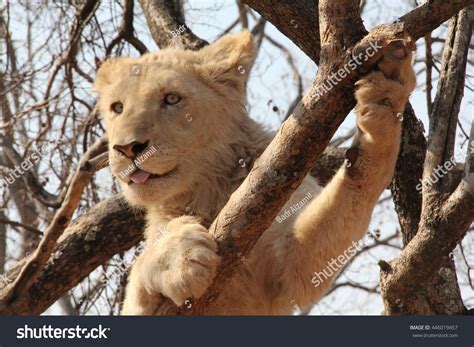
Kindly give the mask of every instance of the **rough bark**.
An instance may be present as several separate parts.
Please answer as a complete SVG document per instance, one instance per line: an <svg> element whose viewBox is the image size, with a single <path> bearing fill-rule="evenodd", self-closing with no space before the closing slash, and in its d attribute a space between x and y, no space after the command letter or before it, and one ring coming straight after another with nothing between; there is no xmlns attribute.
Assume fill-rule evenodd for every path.
<svg viewBox="0 0 474 347"><path fill-rule="evenodd" d="M422 195L416 188L422 178L423 166L427 146L423 131L423 125L416 117L411 106L407 105L404 115L404 120L401 147L394 177L390 186L401 229L404 247L410 242L417 232L421 217ZM456 271L453 259L445 259L433 278L418 292L422 302L430 302L431 314L446 314L461 313L463 309L462 300L456 276ZM460 181L463 172L457 169L454 173L455 180Z"/></svg>
<svg viewBox="0 0 474 347"><path fill-rule="evenodd" d="M418 232L396 260L389 264L385 262L380 263L382 269L381 278L381 286L385 309L385 313L391 315L409 314L416 315L422 315L433 314L437 308L423 295L423 286L430 281L457 244L464 236L473 219L472 212L474 204L474 194L467 191L469 182L463 181L449 199L441 207L438 211L430 211L428 218L423 221ZM446 313L460 313L455 303L455 311Z"/></svg>
<svg viewBox="0 0 474 347"><path fill-rule="evenodd" d="M269 1L249 0L244 0L243 2L259 13L263 17L269 21L286 36L291 40L318 65L321 47L320 42L318 11L318 0L301 0L293 1L289 0L279 1L273 0Z"/></svg>
<svg viewBox="0 0 474 347"><path fill-rule="evenodd" d="M396 165L395 173L390 186L403 237L403 242L405 246L413 237L417 232L421 214L422 198L421 193L415 189L422 176L424 160L427 146L424 134L423 124L417 118L412 107L409 103L405 110L403 124L401 144L400 151Z"/></svg>
<svg viewBox="0 0 474 347"><path fill-rule="evenodd" d="M175 2L164 0L140 0L141 5L151 34L156 43L161 47L175 46L185 49L190 49L197 50L208 44L207 42L197 36L186 26L183 13L179 6L177 6ZM178 31L181 26L185 31L177 35L173 35L173 33Z"/></svg>
<svg viewBox="0 0 474 347"><path fill-rule="evenodd" d="M461 314L464 309L456 276L455 266L449 255L464 236L474 218L474 187L472 173L467 172L460 182L450 170L431 186L423 186L423 203L419 205L420 193L416 194L414 207L422 206L418 228L411 229L417 220L416 215L410 217L410 229L405 238L408 243L399 258L391 263L381 262L381 284L386 314L415 314L419 315L438 314ZM448 37L446 41L438 90L430 120L430 130L427 154L424 164L423 179L427 181L437 168L450 160L454 153L454 141L459 110L464 88L465 72L469 44L472 33L472 25L468 16L473 10L472 6L463 10L451 20Z"/></svg>

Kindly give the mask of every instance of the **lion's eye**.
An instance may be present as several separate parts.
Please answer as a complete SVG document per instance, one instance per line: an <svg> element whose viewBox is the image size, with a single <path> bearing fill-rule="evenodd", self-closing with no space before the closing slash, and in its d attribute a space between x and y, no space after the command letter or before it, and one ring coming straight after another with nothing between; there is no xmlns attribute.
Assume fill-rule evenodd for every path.
<svg viewBox="0 0 474 347"><path fill-rule="evenodd" d="M121 114L123 111L123 103L121 102L115 102L111 104L111 110L116 113L119 114Z"/></svg>
<svg viewBox="0 0 474 347"><path fill-rule="evenodd" d="M165 100L166 104L170 105L174 105L178 103L181 99L181 97L175 94L168 94L165 96Z"/></svg>

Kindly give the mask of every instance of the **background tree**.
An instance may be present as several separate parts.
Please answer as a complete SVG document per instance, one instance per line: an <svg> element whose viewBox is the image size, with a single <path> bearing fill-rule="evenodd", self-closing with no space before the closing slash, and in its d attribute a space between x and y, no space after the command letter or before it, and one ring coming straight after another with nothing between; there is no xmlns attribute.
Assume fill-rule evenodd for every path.
<svg viewBox="0 0 474 347"><path fill-rule="evenodd" d="M474 155L469 128L473 113L472 54L472 28L474 21L473 0L435 0L417 4L410 0L391 10L387 20L379 18L388 5L376 0L217 1L213 3L156 0L120 1L77 0L70 2L17 1L0 3L0 100L1 104L0 163L3 178L17 176L3 188L0 218L0 314L40 314L56 303L49 312L111 314L119 313L129 268L142 236L144 212L126 205L107 169L107 149L102 122L95 107L95 96L89 90L99 64L112 55L138 55L174 44L185 49L199 49L220 35L247 28L253 32L260 52L249 82L249 113L275 129L285 120L284 126L262 156L259 172L251 172L252 182L245 180L209 229L220 244L232 239L234 248L219 248L224 260L213 285L203 297L178 309L166 298L156 313L183 314L205 314L208 302L215 299L263 231L271 223L298 183L309 171L324 184L344 161L345 148L355 133L352 121L346 118L354 106L354 81L374 67L383 54L383 49L317 100L313 92L348 60L375 42L384 47L399 39L419 45L415 64L425 104L418 116L426 122L427 133L410 104L404 112L402 146L393 181L377 207L371 232L381 236L355 257L312 313L375 313L335 305L336 299L357 295L356 304L370 303L374 311L382 298L386 314L463 314L474 307L474 254L472 224L474 217ZM374 24L392 23L367 31L361 18ZM220 25L203 27L193 16L205 23L207 15ZM439 180L418 190L420 179L431 182L434 174ZM439 169L452 160L457 164L443 174ZM376 264L378 260L381 269L379 285ZM269 84L277 92L264 92ZM281 70L270 71L275 62ZM26 169L21 165L28 161L33 164ZM197 35L199 29L208 34Z"/></svg>

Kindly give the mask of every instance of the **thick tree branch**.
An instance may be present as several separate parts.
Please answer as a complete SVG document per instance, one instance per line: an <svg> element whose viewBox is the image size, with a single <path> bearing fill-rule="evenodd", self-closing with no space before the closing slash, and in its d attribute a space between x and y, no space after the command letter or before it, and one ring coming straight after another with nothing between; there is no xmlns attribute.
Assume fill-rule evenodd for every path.
<svg viewBox="0 0 474 347"><path fill-rule="evenodd" d="M412 37L416 40L423 37L428 33L435 29L442 23L449 19L456 13L468 6L474 4L474 0L431 0L429 1L425 1L423 4L404 16L400 17L400 21L404 24L404 30Z"/></svg>
<svg viewBox="0 0 474 347"><path fill-rule="evenodd" d="M317 0L274 1L244 0L244 2L259 13L275 26L279 30L289 38L318 65L321 46L319 40L319 26L317 10L318 6ZM434 0L427 1L415 9L400 18L400 24L409 36L417 40L433 30L463 8L474 3L473 0Z"/></svg>
<svg viewBox="0 0 474 347"><path fill-rule="evenodd" d="M470 180L469 170L453 192L456 182L453 169L436 179L438 184L423 185L423 201L420 222L416 235L410 231L406 239L409 243L400 256L390 264L384 262L380 263L382 270L381 278L382 296L384 300L386 314L414 314L461 313L463 308L459 289L457 285L454 264L447 256L464 236L474 218L474 186ZM452 19L443 57L443 66L431 119L429 141L423 176L424 180L429 180L434 173L436 167L452 160L454 148L454 138L461 99L463 94L466 62L472 30L468 13L474 9L469 6ZM448 281L449 290L437 290Z"/></svg>
<svg viewBox="0 0 474 347"><path fill-rule="evenodd" d="M421 216L422 197L421 192L416 189L422 176L424 162L427 144L424 134L423 124L417 118L411 105L407 104L404 113L401 144L394 175L390 187L394 201L396 211L399 219L403 240L405 246L413 237L417 231Z"/></svg>
<svg viewBox="0 0 474 347"><path fill-rule="evenodd" d="M301 0L293 1L289 0L279 1L273 0L269 1L249 0L244 0L243 2L252 8L278 28L281 32L291 40L317 64L319 63L320 53L321 48L320 43L318 12L318 0Z"/></svg>
<svg viewBox="0 0 474 347"><path fill-rule="evenodd" d="M48 262L29 291L23 294L20 300L16 300L8 305L3 305L4 290L0 292L0 297L2 301L0 305L0 315L37 315L43 312L69 290L78 284L94 270L116 254L128 250L139 242L143 236L143 229L145 224L143 212L129 209L122 197L117 195L94 206L85 214L77 218L68 226L59 240L54 252L58 255L53 261ZM24 266L24 260L7 274L8 278L13 279L18 275L19 269Z"/></svg>
<svg viewBox="0 0 474 347"><path fill-rule="evenodd" d="M432 310L428 302L421 300L418 294L422 286L432 278L433 274L439 269L443 261L447 260L449 254L463 237L473 221L474 201L474 191L472 184L463 180L456 190L446 202L438 213L432 213L429 220L423 220L419 231L395 261L390 264L384 262L380 263L382 270L381 279L382 295L385 305L385 313L390 315L399 314L410 314L415 315L430 314Z"/></svg>
<svg viewBox="0 0 474 347"><path fill-rule="evenodd" d="M446 41L443 53L443 61L439 80L437 93L433 105L433 109L430 120L428 148L423 176L423 180L428 180L438 166L442 166L445 162L450 161L454 154L454 145L459 113L464 89L467 59L472 31L467 9L450 22L448 37ZM434 190L438 192L451 189L452 185L452 177L449 173L441 178L438 183L424 187L424 192L428 194Z"/></svg>
<svg viewBox="0 0 474 347"><path fill-rule="evenodd" d="M140 0L140 3L147 21L152 37L159 47L164 47L173 46L180 47L184 49L198 50L209 43L197 36L186 26L183 13L176 5L173 1L161 0ZM179 28L183 28L184 32L179 32Z"/></svg>

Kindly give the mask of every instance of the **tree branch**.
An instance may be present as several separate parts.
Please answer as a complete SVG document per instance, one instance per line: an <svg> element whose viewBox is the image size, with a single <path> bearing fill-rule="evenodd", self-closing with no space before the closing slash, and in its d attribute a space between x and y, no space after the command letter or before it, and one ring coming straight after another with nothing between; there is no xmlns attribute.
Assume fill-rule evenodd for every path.
<svg viewBox="0 0 474 347"><path fill-rule="evenodd" d="M173 46L188 49L197 50L208 44L206 41L197 36L185 25L183 13L175 5L172 1L162 0L140 0L140 3L147 21L152 37L159 47L164 47ZM184 28L184 32L176 34L180 27Z"/></svg>
<svg viewBox="0 0 474 347"><path fill-rule="evenodd" d="M280 1L272 0L268 1L250 0L241 1L246 4L256 11L263 17L269 21L286 36L291 40L317 64L319 63L321 45L320 41L318 11L318 0L299 0L295 1L287 0Z"/></svg>
<svg viewBox="0 0 474 347"><path fill-rule="evenodd" d="M61 204L63 200L64 196L63 192L56 196L56 195L50 193L42 187L42 186L38 181L33 173L29 170L24 170L21 176L25 186L38 200L46 206L58 208ZM14 148L11 142L4 135L0 134L0 145L9 161L14 165L15 169L11 169L10 171L14 171L17 168L21 168L22 157Z"/></svg>
<svg viewBox="0 0 474 347"><path fill-rule="evenodd" d="M242 1L259 13L269 21L286 36L290 39L317 64L319 64L321 45L319 41L319 22L317 10L318 6L318 0L297 0L293 1L289 0L279 1L273 0L269 1L247 0ZM459 11L465 7L474 3L473 0L432 0L426 2L400 18L400 25L405 32L415 40L417 40L432 31Z"/></svg>
<svg viewBox="0 0 474 347"><path fill-rule="evenodd" d="M94 145L90 147L79 163L77 171L70 184L64 201L62 205L55 215L52 222L47 229L37 248L32 257L27 260L13 283L7 287L1 294L0 301L0 311L13 302L26 295L37 279L50 257L57 244L58 239L68 225L79 202L84 188L89 183L90 179L97 169L107 160L104 152L96 158L91 158L90 156L101 150L104 145L104 139L99 139Z"/></svg>
<svg viewBox="0 0 474 347"><path fill-rule="evenodd" d="M390 264L381 261L381 284L386 314L407 314L460 313L463 308L461 298L457 284L454 265L447 256L463 238L474 218L474 184L470 181L468 171L455 190L453 170L448 175L439 179L444 185L423 186L423 201L419 227L416 234L410 233L411 240L398 258ZM454 139L460 103L463 95L466 61L472 30L472 25L469 19L469 12L473 12L473 7L467 7L452 19L443 57L443 67L431 118L430 133L423 177L427 180L434 172L435 166L442 165L453 157ZM450 290L436 293L439 281L443 277L454 279L454 288L451 282ZM440 310L433 302L433 298L437 302L442 302L444 307ZM442 282L447 282L445 278Z"/></svg>
<svg viewBox="0 0 474 347"><path fill-rule="evenodd" d="M438 166L442 166L445 162L450 161L454 154L454 147L458 118L464 89L467 59L472 31L467 8L456 18L451 20L449 30L448 37L445 44L443 55L443 61L438 86L437 94L434 101L432 114L430 120L428 147L423 176L423 180L428 180ZM423 187L425 192L429 194L434 191L449 190L452 188L452 174L448 174L440 178L439 182L435 184Z"/></svg>
<svg viewBox="0 0 474 347"><path fill-rule="evenodd" d="M77 218L68 226L59 240L54 252L59 255L54 260L47 263L29 290L22 295L21 300L16 300L5 306L4 297L6 288L0 292L0 315L37 315L43 312L69 290L77 285L95 269L104 263L116 254L126 251L138 243L142 238L145 224L143 211L133 210L127 207L126 203L119 194L94 206L85 214ZM24 266L25 259L7 274L8 278L13 279L18 275L19 269Z"/></svg>
<svg viewBox="0 0 474 347"><path fill-rule="evenodd" d="M422 198L421 191L416 189L422 176L427 144L424 134L423 124L417 118L411 105L407 104L404 113L401 144L394 175L390 186L403 237L404 245L408 244L417 231L421 216Z"/></svg>
<svg viewBox="0 0 474 347"><path fill-rule="evenodd" d="M109 56L115 46L123 39L135 47L136 50L140 52L140 54L144 54L148 52L147 47L136 37L134 33L133 20L133 14L134 0L125 0L124 7L124 12L121 26L118 34L109 44L106 49L105 53L106 57Z"/></svg>

